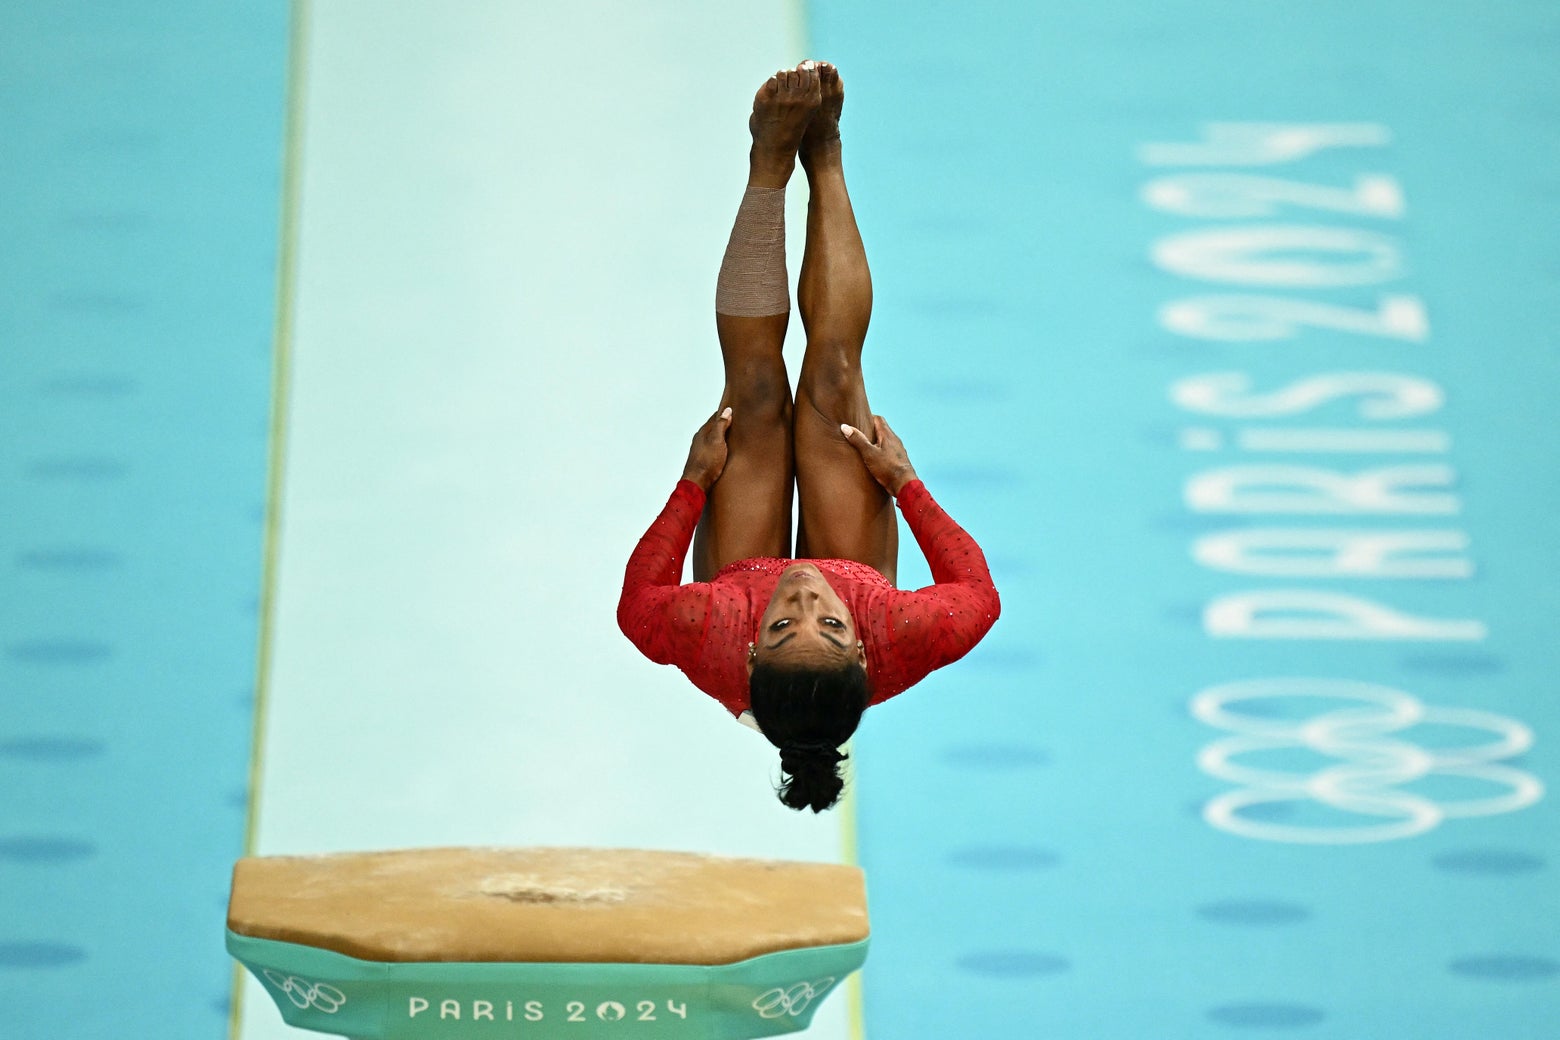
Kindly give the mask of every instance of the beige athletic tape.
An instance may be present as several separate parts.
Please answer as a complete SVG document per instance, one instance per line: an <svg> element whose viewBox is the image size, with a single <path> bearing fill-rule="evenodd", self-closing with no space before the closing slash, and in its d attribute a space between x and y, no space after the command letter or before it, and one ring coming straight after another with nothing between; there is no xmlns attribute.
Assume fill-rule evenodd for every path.
<svg viewBox="0 0 1560 1040"><path fill-rule="evenodd" d="M716 313L733 316L754 317L782 314L791 310L785 261L784 188L748 187L745 192L736 217L717 281Z"/></svg>

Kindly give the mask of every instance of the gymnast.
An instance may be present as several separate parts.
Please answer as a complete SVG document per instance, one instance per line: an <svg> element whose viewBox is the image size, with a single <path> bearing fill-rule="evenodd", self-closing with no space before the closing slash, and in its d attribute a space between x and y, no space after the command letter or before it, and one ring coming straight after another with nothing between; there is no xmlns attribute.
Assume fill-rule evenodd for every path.
<svg viewBox="0 0 1560 1040"><path fill-rule="evenodd" d="M839 124L845 90L834 66L810 61L770 77L756 93L751 119L750 172L716 285L716 324L726 383L716 412L695 434L681 481L629 559L617 616L622 631L652 662L677 665L693 683L780 749L782 803L818 812L837 803L844 784L837 767L864 709L898 694L937 668L963 657L986 633L999 615L999 600L981 549L935 502L919 479L898 436L869 407L860 361L872 305L871 275L844 181ZM793 402L782 350L790 309L784 250L784 190L799 158L809 184L806 242L796 295L807 342ZM931 569L935 584L913 592L895 589L898 531L891 500L896 500ZM800 502L793 559L791 539L793 483ZM693 584L679 584L691 539Z"/></svg>

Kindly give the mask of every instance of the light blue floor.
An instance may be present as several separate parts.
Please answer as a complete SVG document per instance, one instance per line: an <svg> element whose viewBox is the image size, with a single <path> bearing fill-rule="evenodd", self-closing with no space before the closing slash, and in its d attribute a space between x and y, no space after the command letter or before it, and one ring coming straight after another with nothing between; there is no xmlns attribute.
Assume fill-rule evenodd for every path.
<svg viewBox="0 0 1560 1040"><path fill-rule="evenodd" d="M731 12L717 0L627 11L616 5L496 6L483 0L383 2L309 4L303 48L291 321L286 463L281 485L255 850L263 855L438 845L639 846L814 861L845 858L847 813L800 817L774 799L775 751L672 670L648 665L612 620L627 554L675 485L692 432L718 398L720 370L710 306L715 270L744 181L754 69L769 70L802 57L786 5ZM281 1040L287 1033L264 986L248 981L234 1040ZM819 1040L845 1040L850 989L841 986L813 1020ZM682 50L711 56L662 77L653 101L642 92L645 70ZM556 90L562 69L579 69L568 92Z"/></svg>
<svg viewBox="0 0 1560 1040"><path fill-rule="evenodd" d="M1558 544L1551 403L1560 397L1554 171L1560 164L1560 16L1545 5L1130 3L1107 7L849 2L807 5L808 49L845 69L847 170L876 279L868 384L942 503L988 548L1005 616L975 655L869 715L855 747L859 857L869 873L874 936L864 984L868 1037L1294 1037L1547 1040L1560 1016L1560 832L1553 807ZM285 852L343 844L545 840L810 849L828 859L850 844L834 821L771 820L759 754L666 673L634 659L610 629L612 581L587 558L632 545L704 399L709 285L741 172L740 123L693 98L736 96L796 49L790 6L742 8L765 37L739 51L715 12L576 10L503 37L475 4L449 6L419 35L417 4L400 4L320 79L298 315L315 352L298 358L291 524L260 848ZM0 126L8 136L0 327L0 1035L225 1037L231 974L219 942L227 866L244 845L268 431L288 10L268 5L4 9L0 24ZM552 566L584 574L570 595L599 602L601 674L644 675L641 701L559 704L508 626L545 615L522 576ZM518 74L531 97L557 85L557 67L602 82L641 66L663 89L567 94L605 123L638 121L669 141L719 141L733 162L646 151L639 177L615 180L616 138L534 118L499 128L473 100ZM580 420L591 467L627 457L625 485L576 493L561 454L544 448L575 411L561 390L532 408L509 408L505 385L564 386L580 366L599 377L604 415L651 400L642 437ZM685 745L626 736L663 722L703 749L734 808L670 815L643 776L687 769ZM606 766L545 812L516 792L572 751ZM465 694L507 705L482 746L426 662L445 645ZM580 348L551 370L473 350L529 337ZM548 308L603 274L629 288L590 314ZM320 633L381 644L321 680ZM416 736L427 743L417 771L382 772L378 755ZM413 694L370 722L347 707L394 684ZM1248 127L1213 148L1213 123L1330 125L1303 134ZM393 104L359 89L391 65L407 71ZM399 381L368 379L375 346L394 346ZM1251 229L1276 226L1277 254L1239 252ZM458 311L450 343L423 334L441 306ZM443 151L393 132L443 121ZM1399 486L1371 489L1357 474L1394 467ZM332 33L373 9L337 3ZM445 607L478 593L503 614ZM546 507L577 493L582 510L561 518ZM1365 537L1387 534L1398 547L1372 558ZM406 551L419 525L444 547ZM652 366L629 326L654 329ZM388 502L398 522L355 529ZM903 582L926 579L908 541ZM365 467L354 446L397 445ZM322 799L301 770L325 761ZM1292 447L1320 428L1331 450ZM489 281L453 265L486 257ZM354 566L384 585L337 580ZM573 141L562 161L539 142Z"/></svg>
<svg viewBox="0 0 1560 1040"><path fill-rule="evenodd" d="M1557 20L1549 7L1529 3L1476 14L1456 5L1151 3L1087 6L813 4L813 49L849 70L847 149L878 291L868 375L880 408L896 419L930 486L990 549L1005 617L976 655L868 718L860 742L861 859L872 878L877 941L865 975L867 1029L876 1036L1211 1037L1279 1032L1318 1037L1547 1037L1560 1015L1556 817L1550 799L1522 809L1554 775L1554 510L1555 292ZM1455 496L1450 513L1305 513L1291 500L1236 513L1182 501L1197 474L1259 464L1357 471L1399 465L1449 467L1452 483L1405 490ZM1283 577L1273 567L1327 563L1318 549L1266 552L1256 575L1197 564L1192 545L1222 531L1253 539L1294 528L1449 532L1468 548L1427 557L1472 562L1472 577ZM1430 323L1427 339L1299 326L1292 338L1238 342L1181 336L1155 321L1166 303L1233 293L1375 310L1383 294L1417 297ZM1394 373L1444 390L1444 404L1397 420L1360 419L1357 394L1262 419L1178 407L1171 386L1204 373L1244 373L1262 395L1321 373ZM1343 594L1452 625L1424 638L1215 635L1218 599L1255 592ZM1340 188L1369 173L1395 179L1407 204L1403 217L1326 209L1269 184L1270 209L1230 217L1160 212L1138 198L1151 180L1191 174L1259 177ZM1381 124L1391 139L1266 166L1234 165L1254 153L1144 149L1199 140L1208 121ZM1269 225L1346 230L1348 250L1301 248L1187 275L1151 259L1168 236L1210 234ZM1294 452L1242 448L1240 431L1315 428L1449 432L1448 451ZM1315 680L1376 683L1428 717L1395 731L1371 708ZM1224 683L1284 677L1312 681L1248 689L1220 728L1192 716L1192 697ZM1330 809L1293 786L1330 768L1341 782ZM1248 787L1263 796L1217 827L1202 817ZM1239 784L1199 771L1199 755L1228 749ZM1349 267L1352 286L1293 285ZM1361 826L1421 834L1356 843ZM1310 603L1284 609L1290 622L1326 620ZM1270 259L1313 262L1297 274L1252 265Z"/></svg>
<svg viewBox="0 0 1560 1040"><path fill-rule="evenodd" d="M286 4L7 4L0 11L0 129L5 142L0 179L0 589L0 1033L10 1037L217 1037L226 1029L230 977L218 929L232 859L243 850L268 430L287 23Z"/></svg>

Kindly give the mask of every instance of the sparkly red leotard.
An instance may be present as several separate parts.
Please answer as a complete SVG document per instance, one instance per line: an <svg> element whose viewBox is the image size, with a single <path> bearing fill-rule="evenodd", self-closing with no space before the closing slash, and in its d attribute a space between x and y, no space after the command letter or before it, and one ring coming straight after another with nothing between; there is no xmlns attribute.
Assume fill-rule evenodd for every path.
<svg viewBox="0 0 1560 1040"><path fill-rule="evenodd" d="M747 649L784 569L796 561L768 558L742 560L724 567L712 581L679 584L685 557L706 498L699 485L683 479L630 557L617 613L620 628L643 654L658 664L675 664L698 687L737 715L748 707ZM977 644L997 619L1001 606L984 557L975 541L944 512L917 479L902 487L897 502L931 569L935 584L916 591L896 590L875 568L846 560L813 560L834 591L847 604L866 649L873 705L902 692L935 669L959 659Z"/></svg>

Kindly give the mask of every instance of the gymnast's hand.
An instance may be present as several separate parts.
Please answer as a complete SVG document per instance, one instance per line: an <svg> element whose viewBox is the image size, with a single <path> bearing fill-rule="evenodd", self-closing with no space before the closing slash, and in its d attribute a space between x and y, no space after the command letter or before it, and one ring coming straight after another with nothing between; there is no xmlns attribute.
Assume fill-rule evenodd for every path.
<svg viewBox="0 0 1560 1040"><path fill-rule="evenodd" d="M872 477L892 495L896 497L906 484L918 478L900 439L890 428L881 415L873 415L874 436L871 440L861 431L846 424L841 424L841 430L849 442L857 451Z"/></svg>
<svg viewBox="0 0 1560 1040"><path fill-rule="evenodd" d="M728 451L726 436L731 423L732 411L729 407L706 421L694 436L682 477L696 483L707 493L720 476L726 463Z"/></svg>

